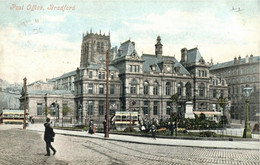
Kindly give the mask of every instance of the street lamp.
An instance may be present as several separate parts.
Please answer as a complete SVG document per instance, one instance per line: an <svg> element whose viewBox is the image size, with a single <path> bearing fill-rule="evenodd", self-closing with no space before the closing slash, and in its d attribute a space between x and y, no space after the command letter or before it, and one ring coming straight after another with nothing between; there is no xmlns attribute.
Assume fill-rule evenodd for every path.
<svg viewBox="0 0 260 165"><path fill-rule="evenodd" d="M247 84L246 86L243 90L243 92L246 97L246 102L245 100L246 104L246 108L245 121L245 126L243 134L243 138L252 138L252 137L249 124L248 119L248 109L249 97L251 93L252 89L253 88L250 88Z"/></svg>

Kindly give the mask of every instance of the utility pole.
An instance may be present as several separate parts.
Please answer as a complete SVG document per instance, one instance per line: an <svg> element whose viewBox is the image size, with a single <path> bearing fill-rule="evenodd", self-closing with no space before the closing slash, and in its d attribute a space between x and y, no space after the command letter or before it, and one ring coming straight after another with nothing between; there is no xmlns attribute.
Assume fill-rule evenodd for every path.
<svg viewBox="0 0 260 165"><path fill-rule="evenodd" d="M22 80L24 80L24 118L23 125L23 129L26 129L26 114L27 100L26 101L27 96L27 92L26 81L27 81L26 77Z"/></svg>
<svg viewBox="0 0 260 165"><path fill-rule="evenodd" d="M109 102L108 97L109 94L108 94L109 78L109 50L107 50L106 57L106 127L105 134L105 138L109 138L108 129L108 120L109 112L108 108L109 110L109 104L108 106Z"/></svg>

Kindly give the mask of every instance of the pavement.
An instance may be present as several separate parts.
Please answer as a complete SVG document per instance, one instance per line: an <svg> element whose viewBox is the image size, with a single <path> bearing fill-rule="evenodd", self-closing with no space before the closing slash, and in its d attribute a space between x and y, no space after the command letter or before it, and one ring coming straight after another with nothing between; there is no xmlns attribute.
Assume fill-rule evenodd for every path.
<svg viewBox="0 0 260 165"><path fill-rule="evenodd" d="M170 146L191 147L205 148L216 149L228 149L249 150L256 150L260 151L260 139L248 140L237 141L217 140L204 140L184 139L162 138L158 138L154 139L151 137L133 136L129 135L109 134L109 137L107 138L104 137L104 133L98 133L92 134L92 135L85 131L72 131L68 130L54 129L54 133L69 136L73 136L91 138L96 138L105 140L118 141L124 142L141 144L158 145ZM26 129L30 131L44 132L44 128L43 124L30 124ZM5 125L0 125L2 127ZM22 126L19 127L22 129Z"/></svg>

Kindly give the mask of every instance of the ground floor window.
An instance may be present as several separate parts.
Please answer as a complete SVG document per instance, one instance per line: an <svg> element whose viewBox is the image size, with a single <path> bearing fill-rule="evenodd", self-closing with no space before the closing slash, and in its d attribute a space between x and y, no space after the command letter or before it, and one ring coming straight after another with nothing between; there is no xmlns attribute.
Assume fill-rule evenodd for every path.
<svg viewBox="0 0 260 165"><path fill-rule="evenodd" d="M37 115L42 115L42 103L37 103Z"/></svg>

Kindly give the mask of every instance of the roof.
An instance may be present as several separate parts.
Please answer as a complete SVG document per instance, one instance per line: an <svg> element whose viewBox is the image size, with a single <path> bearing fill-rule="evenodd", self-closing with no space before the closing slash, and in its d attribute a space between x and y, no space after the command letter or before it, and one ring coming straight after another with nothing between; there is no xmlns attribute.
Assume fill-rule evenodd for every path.
<svg viewBox="0 0 260 165"><path fill-rule="evenodd" d="M68 90L52 90L54 91L46 90L28 90L27 93L30 94L36 94L34 95L41 94L47 94L60 95L69 94L73 94L73 92Z"/></svg>
<svg viewBox="0 0 260 165"><path fill-rule="evenodd" d="M219 63L211 66L210 69L211 70L219 69L229 67L234 65L238 65L236 64L234 64L234 60L226 62L222 63ZM252 62L259 62L260 60L260 56L256 56L254 57L253 55L252 60ZM245 61L246 58L242 58L240 64L244 64L246 63L246 59ZM249 59L252 57L248 57Z"/></svg>
<svg viewBox="0 0 260 165"><path fill-rule="evenodd" d="M93 64L95 63L91 64L86 68L89 69L98 69L104 67L106 70L106 66L101 64ZM109 66L109 70L112 71L118 71L118 69L113 66Z"/></svg>
<svg viewBox="0 0 260 165"><path fill-rule="evenodd" d="M199 48L195 48L188 50L187 55L187 62L185 63L192 64L190 63L195 63L199 62L201 58L203 58L200 53L198 49Z"/></svg>
<svg viewBox="0 0 260 165"><path fill-rule="evenodd" d="M176 60L175 57L163 56L162 59L158 59L155 55L149 54L144 54L143 53L142 58L145 60L143 64L143 70L144 72L148 72L152 71L150 66L153 65L157 66L155 71L159 73L160 71L160 67L159 69L158 63L162 62L163 61L169 60L174 62L174 67L175 67L179 66L180 68L180 73L183 74L191 74L184 68L186 67L182 67L184 66Z"/></svg>
<svg viewBox="0 0 260 165"><path fill-rule="evenodd" d="M62 79L67 77L74 76L76 75L76 71L74 71L76 70L65 73L62 75L61 76L50 79L48 82L53 82L59 79Z"/></svg>
<svg viewBox="0 0 260 165"><path fill-rule="evenodd" d="M133 54L134 52L137 56L138 55L136 50L135 47L135 43L129 40L127 40L127 41L121 44L118 50L118 52L116 56L115 55L115 59L123 56L129 56Z"/></svg>

